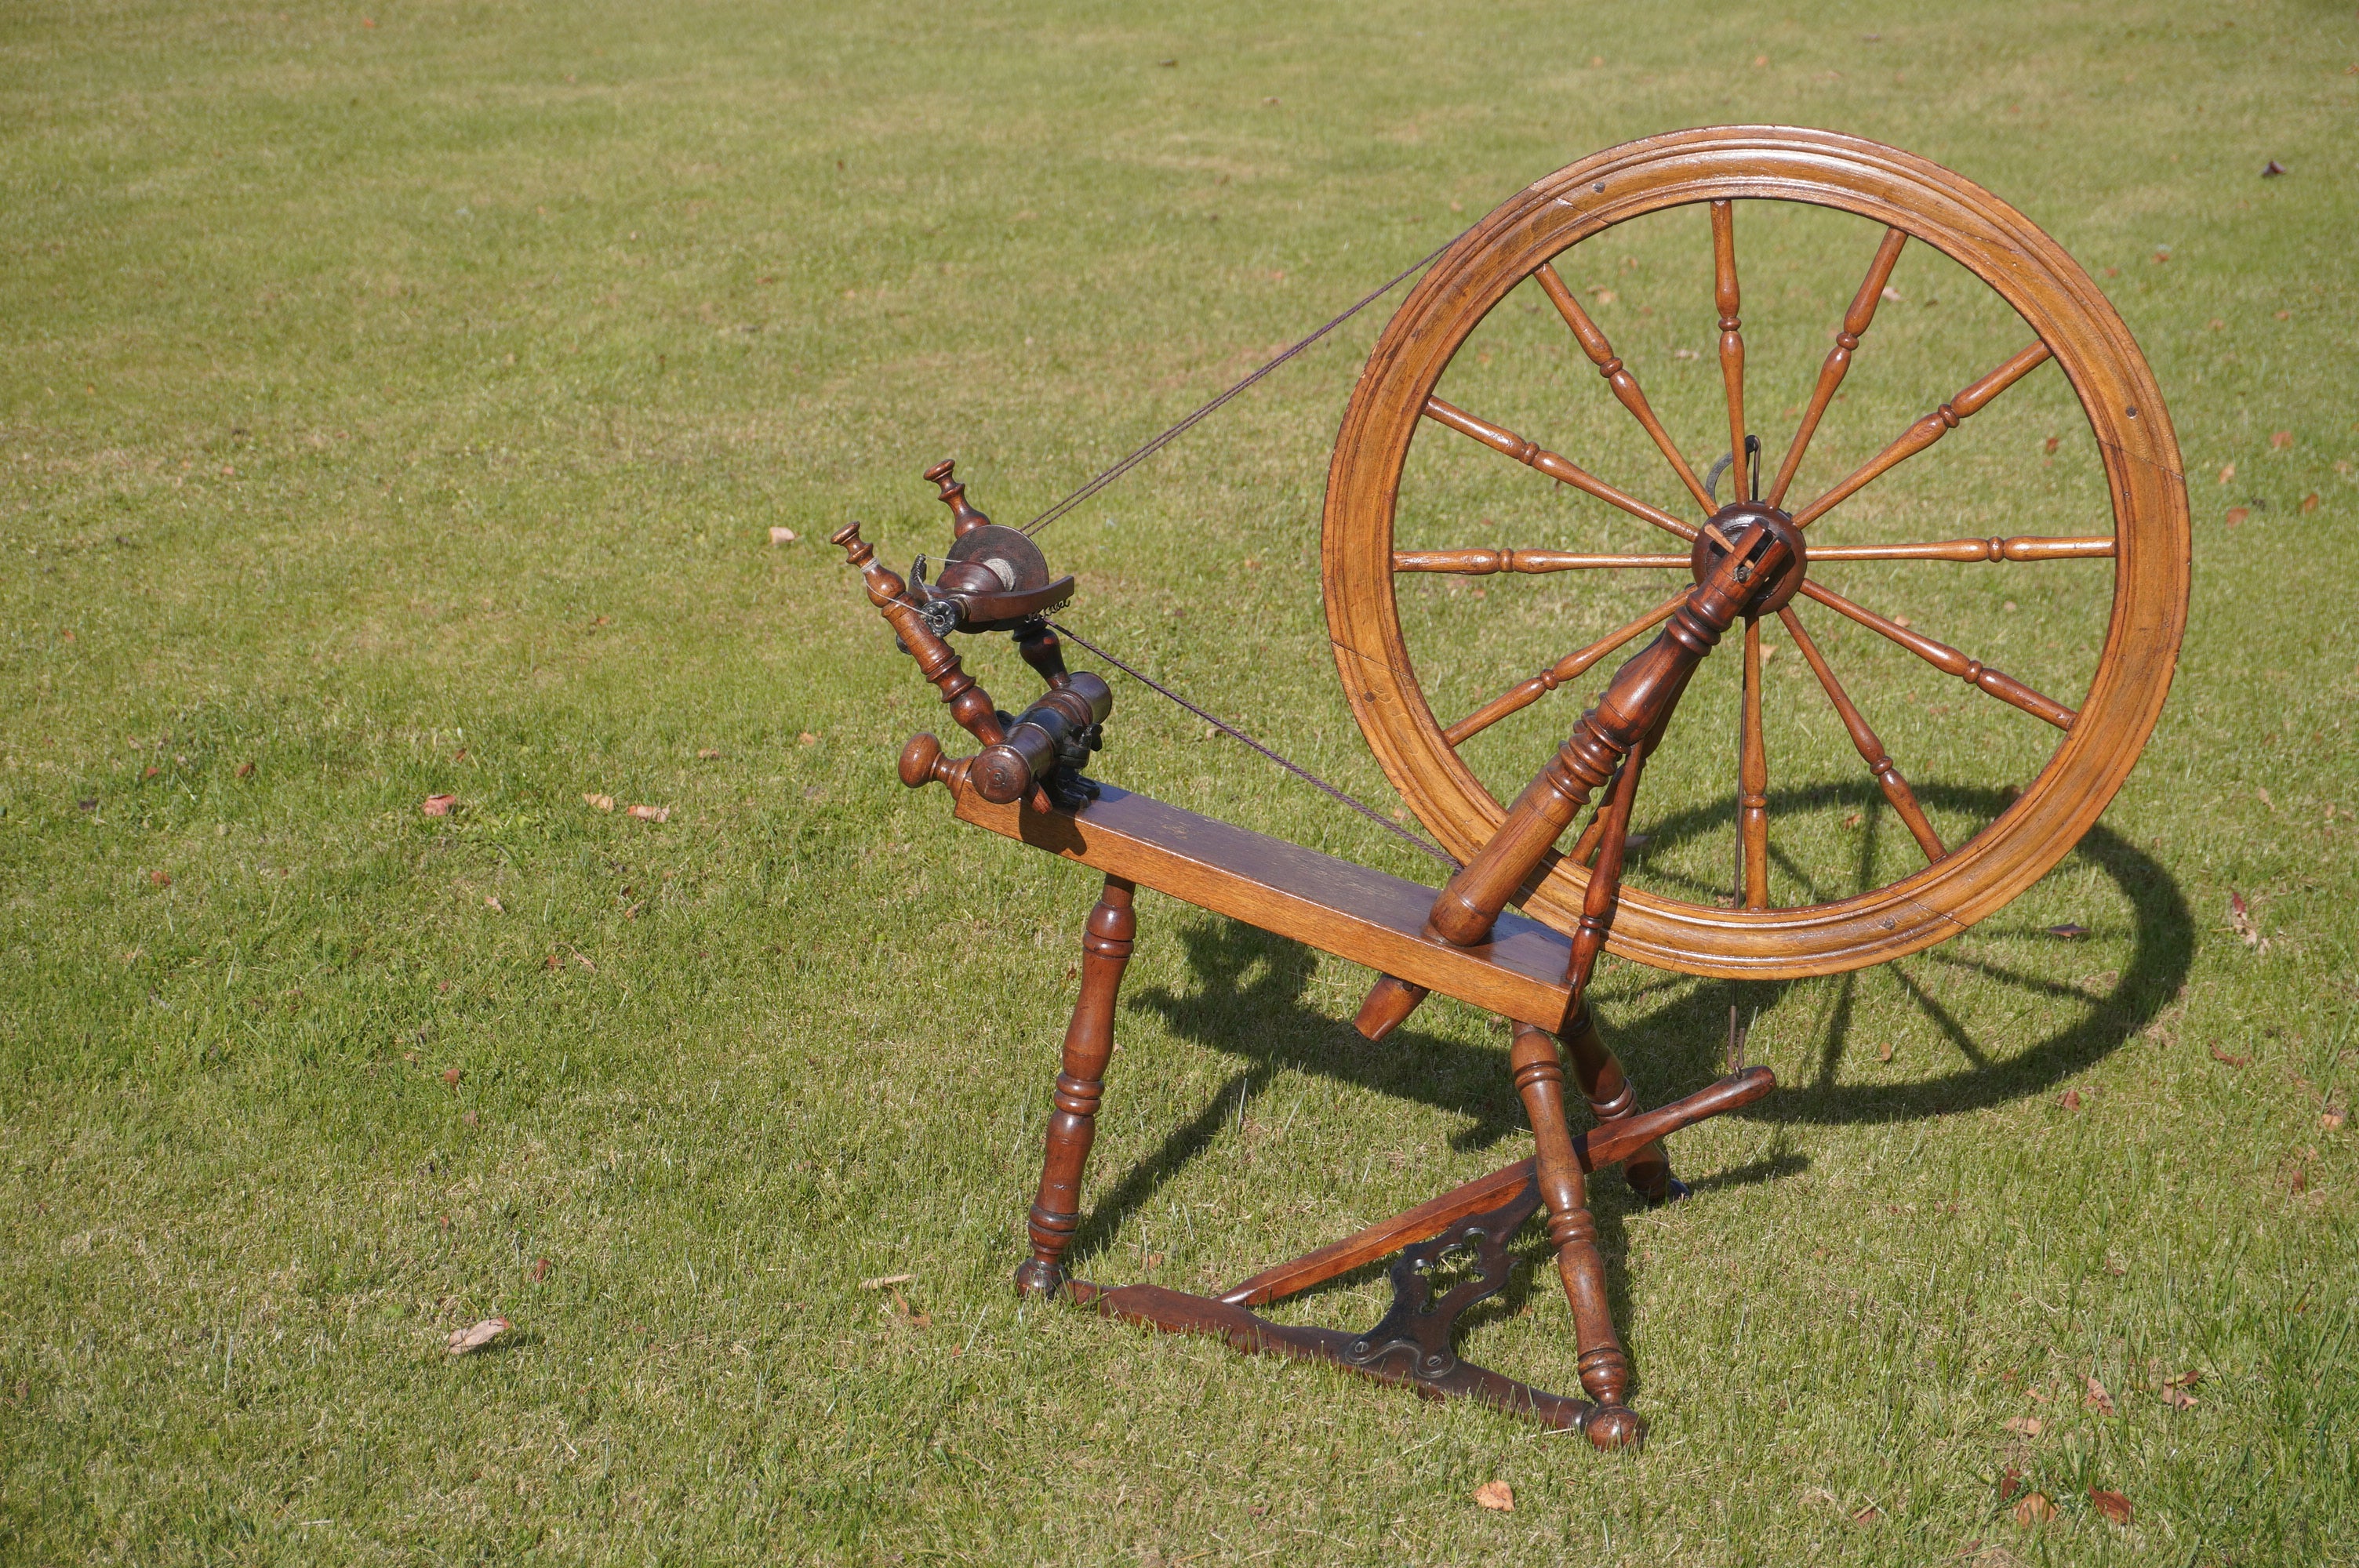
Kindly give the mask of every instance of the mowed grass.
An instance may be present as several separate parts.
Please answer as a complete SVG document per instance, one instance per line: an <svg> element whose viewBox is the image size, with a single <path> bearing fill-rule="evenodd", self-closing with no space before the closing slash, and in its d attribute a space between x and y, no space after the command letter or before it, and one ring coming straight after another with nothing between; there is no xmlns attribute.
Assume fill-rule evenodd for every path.
<svg viewBox="0 0 2359 1568"><path fill-rule="evenodd" d="M11 1562L2317 1563L2359 1558L2353 1099L2359 660L2338 590L2358 536L2358 21L2346 7L2209 4L1944 9L1481 6L287 8L18 5L0 38L0 1557ZM2184 662L2148 755L2098 828L2024 899L1949 946L1873 972L1735 993L1785 1092L1675 1141L1694 1201L1650 1215L1610 1175L1593 1189L1652 1444L1614 1459L1502 1416L1017 1303L1009 1293L1092 876L968 828L892 779L897 748L942 717L823 537L856 516L896 565L945 539L920 469L951 453L987 511L1020 520L1538 176L1642 133L1740 119L1831 125L1930 155L2015 201L2102 280L2158 373L2196 498L2196 591ZM1378 1048L1348 1029L1367 974L1147 893L1076 1259L1096 1279L1225 1282L1526 1151L1496 1022L1439 1001ZM1340 700L1316 592L1326 450L1377 311L1043 537L1083 585L1072 622L1386 810L1396 802ZM2104 528L2086 436L2051 370L1951 437L1856 518L1863 539ZM1769 674L1781 900L1890 880L1913 857L1788 649ZM2071 565L1853 569L1843 586L2077 697L2108 579ZM1971 832L2047 752L2039 725L1846 635L1829 644L1946 832ZM1417 877L1429 863L1125 682L1102 772L1126 785ZM2012 348L2005 322L1918 256L1814 461L1823 481ZM1606 626L1646 589L1495 578L1408 603L1446 718ZM1803 216L1758 225L1756 373L1772 461L1874 236ZM1699 464L1716 455L1701 222L1605 256L1634 359ZM1490 409L1663 503L1677 492L1546 316L1500 316ZM1522 470L1425 442L1416 543L1656 546ZM1715 1076L1731 989L1608 963L1598 1009L1650 1103ZM1727 754L1701 741L1650 795L1649 886L1703 898L1727 865ZM1551 1389L1577 1385L1569 1323L1534 1230L1516 1287L1472 1324L1469 1355ZM1484 777L1511 789L1595 683L1482 741ZM1384 1297L1371 1274L1287 1309L1306 1322L1371 1322ZM515 1325L496 1348L453 1361L444 1336L495 1313ZM1698 685L1696 732L1734 726L1725 668ZM1004 642L972 656L1005 699L1028 687ZM2057 1511L2018 1525L2008 1473Z"/></svg>

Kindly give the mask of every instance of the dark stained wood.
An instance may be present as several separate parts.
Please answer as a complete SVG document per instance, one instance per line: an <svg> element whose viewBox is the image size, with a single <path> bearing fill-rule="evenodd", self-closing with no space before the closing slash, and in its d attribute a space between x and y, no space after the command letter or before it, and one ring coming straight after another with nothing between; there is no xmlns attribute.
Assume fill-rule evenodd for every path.
<svg viewBox="0 0 2359 1568"><path fill-rule="evenodd" d="M1684 586L1650 611L1591 644L1569 655L1543 672L1512 687L1444 731L1444 739L1454 747L1582 675L1607 655L1668 619L1685 601L1689 589Z"/></svg>
<svg viewBox="0 0 2359 1568"><path fill-rule="evenodd" d="M1063 660L1061 642L1045 621L1035 621L1016 629L1013 637L1025 662L1039 676L1049 689L1056 690L1065 686L1071 678Z"/></svg>
<svg viewBox="0 0 2359 1568"><path fill-rule="evenodd" d="M999 744L1004 740L990 695L964 672L959 655L928 625L909 594L906 580L875 558L874 548L861 538L857 522L832 535L832 541L845 549L849 563L860 570L870 600L889 623L925 676L938 687L954 719L986 747Z"/></svg>
<svg viewBox="0 0 2359 1568"><path fill-rule="evenodd" d="M1645 568L1687 569L1690 559L1688 554L1666 555L1587 554L1543 549L1477 548L1394 552L1393 569L1397 572L1449 573L1475 576L1501 573L1549 573L1570 570Z"/></svg>
<svg viewBox="0 0 2359 1568"><path fill-rule="evenodd" d="M1980 411L1991 399L2052 356L2045 342L2034 342L1932 412L1919 418L1881 452L1792 516L1796 526L1805 528L1861 489L1905 460L1924 451L1966 418Z"/></svg>
<svg viewBox="0 0 2359 1568"><path fill-rule="evenodd" d="M1430 1238L1465 1217L1497 1206L1535 1175L1537 1162L1529 1158L1505 1167L1347 1238L1254 1275L1223 1292L1219 1300L1248 1307L1282 1300L1355 1271L1404 1247ZM1755 1065L1654 1110L1626 1114L1571 1140L1582 1171L1591 1173L1660 1152L1663 1139L1706 1119L1758 1101L1776 1087L1770 1068ZM1594 1033L1584 1011L1577 1021L1593 1041Z"/></svg>
<svg viewBox="0 0 2359 1568"><path fill-rule="evenodd" d="M1668 513L1635 498L1595 478L1566 459L1507 430L1472 416L1437 397L1428 397L1423 411L1428 417L1468 436L1564 484L1582 491L1690 542L1697 536L1697 528Z"/></svg>
<svg viewBox="0 0 2359 1568"><path fill-rule="evenodd" d="M1587 1206L1584 1176L1565 1119L1564 1075L1555 1040L1544 1031L1520 1024L1514 1033L1509 1066L1534 1133L1536 1172L1560 1278L1574 1320L1580 1377L1585 1391L1604 1410L1623 1410L1604 1447L1639 1441L1644 1426L1624 1408L1628 1389L1629 1365L1613 1325L1595 1221Z"/></svg>
<svg viewBox="0 0 2359 1568"><path fill-rule="evenodd" d="M1904 627L1813 582L1806 581L1800 589L1806 596L1882 634L1940 669L2063 730L2071 730L2077 719L2074 711L1951 647Z"/></svg>
<svg viewBox="0 0 2359 1568"><path fill-rule="evenodd" d="M1738 820L1743 871L1743 907L1756 911L1767 908L1767 771L1762 714L1762 654L1760 623L1756 616L1746 619L1743 647Z"/></svg>
<svg viewBox="0 0 2359 1568"><path fill-rule="evenodd" d="M1752 481L1746 449L1747 428L1745 415L1745 351L1741 333L1739 281L1734 252L1732 201L1716 200L1709 204L1714 256L1715 297L1720 332L1718 348L1727 406L1734 493L1738 500L1752 500Z"/></svg>
<svg viewBox="0 0 2359 1568"><path fill-rule="evenodd" d="M1506 1016L1553 1026L1565 1016L1568 940L1541 924L1513 915L1501 916L1490 942L1469 948L1438 941L1420 931L1434 893L1430 888L1123 790L1101 780L1101 797L1078 809L994 805L970 787L953 791L958 818L1392 975Z"/></svg>
<svg viewBox="0 0 2359 1568"><path fill-rule="evenodd" d="M1608 1140L1620 1148L1640 1124L1635 1089L1616 1055L1604 1045L1585 1000L1575 1006L1558 1036L1571 1059L1575 1079L1600 1127L1585 1137L1593 1145ZM1670 1196L1672 1175L1667 1154L1658 1136L1631 1149L1625 1160L1625 1177L1631 1188L1650 1203L1661 1203ZM1584 1169L1593 1170L1609 1162L1585 1159Z"/></svg>
<svg viewBox="0 0 2359 1568"><path fill-rule="evenodd" d="M937 482L940 488L939 499L952 511L953 539L962 538L976 529L990 524L989 517L973 505L966 497L964 483L953 480L954 460L945 459L926 470L923 476L929 481Z"/></svg>
<svg viewBox="0 0 2359 1568"><path fill-rule="evenodd" d="M1808 445L1852 362L1853 355L1871 323L1881 297L1908 236L1897 227L1888 228L1836 335L1835 345L1823 363L1808 406L1766 499L1773 506L1781 504Z"/></svg>
<svg viewBox="0 0 2359 1568"><path fill-rule="evenodd" d="M1892 805L1930 862L1941 860L1946 850L1903 776L1892 762L1885 746L1840 684L1813 638L1810 636L1797 612L1789 606L1778 612L1787 631L1810 665L1842 720L1855 747L1875 778L1888 803Z"/></svg>
<svg viewBox="0 0 2359 1568"><path fill-rule="evenodd" d="M1638 421L1662 452L1699 505L1708 514L1717 509L1710 494L1653 412L1636 378L1551 265L1543 263L1533 275L1572 331L1581 347L1603 376L1617 398Z"/></svg>
<svg viewBox="0 0 2359 1568"><path fill-rule="evenodd" d="M1056 1081L1038 1190L1027 1221L1034 1255L1016 1271L1016 1284L1022 1294L1054 1296L1065 1281L1060 1260L1078 1224L1080 1187L1093 1139L1105 1067L1113 1047L1114 1010L1121 979L1133 948L1136 931L1133 882L1110 874L1085 928L1080 991L1064 1042L1061 1068Z"/></svg>

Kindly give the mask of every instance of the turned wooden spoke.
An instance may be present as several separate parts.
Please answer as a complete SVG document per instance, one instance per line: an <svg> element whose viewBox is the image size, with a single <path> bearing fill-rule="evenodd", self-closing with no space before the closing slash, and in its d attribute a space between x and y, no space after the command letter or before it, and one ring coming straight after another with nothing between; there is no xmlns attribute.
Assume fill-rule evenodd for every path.
<svg viewBox="0 0 2359 1568"><path fill-rule="evenodd" d="M1740 297L1733 234L1733 202L1723 200L1710 203L1715 276L1715 300L1719 316L1719 358L1726 394L1735 498L1753 500L1751 477L1745 447L1746 429L1744 408L1744 351L1739 316Z"/></svg>
<svg viewBox="0 0 2359 1568"><path fill-rule="evenodd" d="M1875 546L1812 546L1809 551L1809 561L1928 559L1969 562L2027 561L2111 557L2117 552L2112 536L2016 536Z"/></svg>
<svg viewBox="0 0 2359 1568"><path fill-rule="evenodd" d="M1829 404L1847 373L1853 354L1871 323L1882 294L1908 237L1901 229L1889 228L1836 336L1835 344L1823 364L1809 405L1766 499L1770 505L1780 505L1799 462Z"/></svg>
<svg viewBox="0 0 2359 1568"><path fill-rule="evenodd" d="M1864 486L1902 461L1928 449L1965 418L1976 413L2001 392L2050 357L2047 345L2037 341L1959 393L1952 400L1918 420L1875 457L1793 516L1794 525L1804 528Z"/></svg>
<svg viewBox="0 0 2359 1568"><path fill-rule="evenodd" d="M1901 626L1807 579L1801 586L1802 593L1896 643L1944 671L2056 726L2070 730L2076 717L2074 711L1955 649Z"/></svg>
<svg viewBox="0 0 2359 1568"><path fill-rule="evenodd" d="M1688 555L1644 555L1587 554L1540 549L1478 548L1393 552L1393 569L1397 572L1446 573L1474 576L1502 573L1549 573L1571 570L1641 568L1688 569L1691 557Z"/></svg>
<svg viewBox="0 0 2359 1568"><path fill-rule="evenodd" d="M1838 681L1814 640L1810 636L1796 611L1789 605L1779 611L1781 622L1816 676L1841 719L1854 745L1885 795L1930 861L1940 860L1946 852L1908 784L1890 759L1883 744Z"/></svg>
<svg viewBox="0 0 2359 1568"><path fill-rule="evenodd" d="M1686 601L1690 589L1684 587L1641 617L1609 633L1606 637L1564 658L1547 671L1520 682L1444 731L1444 740L1453 748L1586 671L1612 652L1666 620Z"/></svg>
<svg viewBox="0 0 2359 1568"><path fill-rule="evenodd" d="M1529 466L1551 478L1583 492L1691 542L1699 530L1673 515L1627 495L1591 475L1560 455L1541 448L1507 430L1477 418L1435 396L1427 397L1423 414Z"/></svg>
<svg viewBox="0 0 2359 1568"><path fill-rule="evenodd" d="M1708 514L1716 510L1709 492L1657 418L1636 379L1551 265L1544 263L1534 274L1586 353L1608 383L1619 401L1636 418L1665 456L1701 507Z"/></svg>
<svg viewBox="0 0 2359 1568"><path fill-rule="evenodd" d="M1759 619L1747 616L1743 648L1743 696L1740 748L1739 832L1742 854L1745 909L1760 910L1767 908L1767 773L1762 719L1762 654Z"/></svg>

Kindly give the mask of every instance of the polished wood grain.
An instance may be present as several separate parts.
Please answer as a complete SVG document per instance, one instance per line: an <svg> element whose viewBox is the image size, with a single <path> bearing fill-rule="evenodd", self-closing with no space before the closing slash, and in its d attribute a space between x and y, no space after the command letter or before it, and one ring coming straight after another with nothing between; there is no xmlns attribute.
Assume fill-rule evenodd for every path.
<svg viewBox="0 0 2359 1568"><path fill-rule="evenodd" d="M966 496L964 483L954 479L954 460L946 459L926 470L923 478L940 486L938 499L952 512L953 539L962 538L976 529L990 524L989 517L973 505Z"/></svg>
<svg viewBox="0 0 2359 1568"><path fill-rule="evenodd" d="M1625 889L1609 951L1688 973L1767 979L1838 972L1925 948L2004 906L2067 854L2126 777L2165 700L2186 616L2190 535L2183 467L2155 378L2104 293L2049 235L1988 190L1921 157L1843 134L1778 126L1730 126L1658 135L1606 150L1531 184L1474 226L1424 274L1377 339L1339 430L1327 482L1321 568L1332 648L1345 695L1386 776L1437 841L1462 860L1495 834L1510 806L1443 735L1450 715L1433 713L1397 603L1395 516L1418 492L1403 488L1404 466L1432 395L1451 396L1451 363L1476 328L1547 263L1572 279L1582 245L1644 215L1712 201L1793 200L1857 218L1868 249L1899 228L1956 263L1972 287L1987 287L2055 358L2088 425L2117 545L2105 584L2073 585L2101 600L2095 643L2082 663L2095 672L2071 727L2009 808L1934 864L1819 904L1751 912ZM1565 929L1575 922L1589 871L1565 858L1549 861L1519 896L1521 908ZM2030 515L2031 494L2000 487L1999 503ZM1909 323L1947 329L1965 314L1926 312Z"/></svg>
<svg viewBox="0 0 2359 1568"><path fill-rule="evenodd" d="M2052 357L2047 344L2036 341L1916 422L1870 460L1793 515L1795 526L1806 528L1869 483L1909 458L1921 453L1984 406L2002 391Z"/></svg>
<svg viewBox="0 0 2359 1568"><path fill-rule="evenodd" d="M1726 400L1734 494L1739 500L1752 500L1751 470L1747 460L1745 406L1745 348L1741 333L1739 280L1734 249L1733 201L1714 200L1710 203L1711 226L1714 261L1715 303L1719 316L1718 354Z"/></svg>
<svg viewBox="0 0 2359 1568"><path fill-rule="evenodd" d="M1597 1248L1597 1224L1587 1206L1585 1180L1565 1118L1564 1073L1555 1041L1548 1033L1527 1024L1515 1028L1510 1054L1511 1074L1534 1133L1536 1173L1562 1286L1572 1314L1578 1351L1577 1368L1585 1392L1603 1409L1623 1411L1609 1447L1637 1442L1644 1430L1625 1407L1631 1368L1612 1321L1603 1260Z"/></svg>
<svg viewBox="0 0 2359 1568"><path fill-rule="evenodd" d="M1023 1294L1054 1296L1066 1280L1060 1261L1078 1224L1080 1190L1103 1091L1103 1074L1113 1048L1114 1009L1122 976L1133 950L1136 933L1135 885L1125 879L1110 875L1086 925L1082 946L1081 988L1064 1041L1061 1069L1056 1079L1038 1189L1027 1220L1033 1257L1017 1270L1015 1284Z"/></svg>
<svg viewBox="0 0 2359 1568"><path fill-rule="evenodd" d="M1708 514L1717 509L1710 494L1651 408L1636 378L1552 266L1543 263L1533 275L1573 333L1581 348L1601 373L1616 397L1636 419L1665 457L1701 509Z"/></svg>
<svg viewBox="0 0 2359 1568"><path fill-rule="evenodd" d="M1558 1035L1571 1061L1575 1079L1599 1125L1592 1140L1624 1139L1639 1124L1636 1091L1617 1056L1604 1045L1586 1000L1576 1003ZM1669 1199L1673 1178L1668 1156L1658 1137L1633 1149L1624 1159L1625 1178L1633 1190L1651 1204ZM1591 1162L1583 1168L1595 1169L1601 1162Z"/></svg>
<svg viewBox="0 0 2359 1568"><path fill-rule="evenodd" d="M936 686L955 721L987 747L1000 744L1004 739L991 697L965 672L959 655L925 621L902 578L875 558L874 547L862 539L857 522L832 535L832 542L845 549L849 563L861 571L866 593L917 664L922 676Z"/></svg>
<svg viewBox="0 0 2359 1568"><path fill-rule="evenodd" d="M2071 730L2078 718L2073 710L1958 650L1900 625L1816 583L1805 581L1801 593L1891 640L1941 670L2062 730Z"/></svg>
<svg viewBox="0 0 2359 1568"><path fill-rule="evenodd" d="M1742 655L1738 822L1743 878L1743 907L1756 911L1767 908L1767 769L1762 712L1762 643L1759 619L1746 618Z"/></svg>
<svg viewBox="0 0 2359 1568"><path fill-rule="evenodd" d="M1446 743L1454 747L1579 676L1612 653L1669 618L1685 600L1688 590L1684 586L1651 610L1537 675L1516 684L1443 731Z"/></svg>
<svg viewBox="0 0 2359 1568"><path fill-rule="evenodd" d="M1600 816L1602 823L1595 870L1585 890L1583 910L1572 936L1568 956L1569 1011L1580 1010L1599 954L1603 952L1617 911L1630 817L1647 754L1643 740L1633 744L1611 779Z"/></svg>
<svg viewBox="0 0 2359 1568"><path fill-rule="evenodd" d="M1773 506L1781 504L1802 458L1828 406L1845 376L1861 341L1871 324L1878 304L1908 238L1903 229L1888 227L1837 333L1834 345L1823 363L1805 412L1765 500Z"/></svg>
<svg viewBox="0 0 2359 1568"><path fill-rule="evenodd" d="M959 819L1392 975L1505 1016L1554 1028L1566 1014L1568 940L1542 925L1513 914L1500 916L1488 942L1466 948L1438 940L1421 931L1435 890L1141 795L1100 780L1101 797L1079 808L1037 809L986 802L971 785L952 790Z"/></svg>
<svg viewBox="0 0 2359 1568"><path fill-rule="evenodd" d="M1250 1307L1287 1298L1357 1270L1406 1247L1433 1238L1464 1217L1497 1206L1535 1176L1536 1160L1526 1158L1338 1241L1260 1272L1223 1292L1220 1301ZM1753 1066L1658 1108L1622 1117L1572 1139L1575 1157L1583 1172L1593 1173L1661 1149L1662 1140L1699 1121L1758 1101L1776 1087L1770 1068Z"/></svg>
<svg viewBox="0 0 2359 1568"><path fill-rule="evenodd" d="M1890 758L1887 750L1842 686L1812 636L1790 605L1779 611L1781 622L1820 682L1855 747L1884 794L1930 862L1940 860L1947 852L1907 782Z"/></svg>
<svg viewBox="0 0 2359 1568"><path fill-rule="evenodd" d="M1600 481L1560 455L1541 448L1509 430L1472 416L1438 397L1428 397L1423 410L1426 416L1536 470L1559 482L1579 490L1690 542L1697 536L1697 527Z"/></svg>
<svg viewBox="0 0 2359 1568"><path fill-rule="evenodd" d="M1456 549L1394 552L1393 569L1397 572L1447 573L1475 576L1506 573L1550 573L1561 571L1622 568L1688 568L1691 560L1688 554L1662 555L1589 554L1554 550L1475 547Z"/></svg>
<svg viewBox="0 0 2359 1568"><path fill-rule="evenodd" d="M2087 536L2026 536L1979 538L1886 545L1842 546L1810 545L1808 555L1811 563L1867 560L1939 560L1961 562L2015 562L2114 557L2117 542L2109 535Z"/></svg>

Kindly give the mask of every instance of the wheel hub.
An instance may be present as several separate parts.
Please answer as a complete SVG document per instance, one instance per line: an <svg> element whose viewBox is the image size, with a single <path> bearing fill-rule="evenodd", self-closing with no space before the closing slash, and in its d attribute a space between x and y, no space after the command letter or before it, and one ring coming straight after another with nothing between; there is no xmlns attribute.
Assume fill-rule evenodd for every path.
<svg viewBox="0 0 2359 1568"><path fill-rule="evenodd" d="M1764 594L1755 600L1748 613L1756 617L1770 614L1784 607L1798 591L1806 575L1806 555L1802 534L1784 511L1759 502L1737 501L1722 507L1698 534L1690 563L1696 582L1702 583L1727 554L1729 546L1752 526L1758 523L1788 546L1789 557Z"/></svg>

